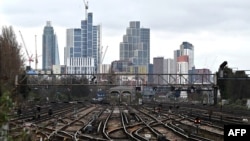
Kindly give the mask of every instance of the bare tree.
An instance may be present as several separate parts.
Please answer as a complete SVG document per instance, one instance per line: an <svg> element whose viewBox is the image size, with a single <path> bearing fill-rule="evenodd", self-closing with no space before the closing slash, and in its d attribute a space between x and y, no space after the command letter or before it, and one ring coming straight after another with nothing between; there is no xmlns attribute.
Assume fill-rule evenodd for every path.
<svg viewBox="0 0 250 141"><path fill-rule="evenodd" d="M15 76L19 74L20 74L20 72L24 70L24 61L23 56L21 53L21 47L18 43L16 39L16 36L11 26L9 27L3 26L5 27L2 27L0 35L0 95L1 97L3 90L3 86L5 90L12 91L14 88L15 90Z"/></svg>

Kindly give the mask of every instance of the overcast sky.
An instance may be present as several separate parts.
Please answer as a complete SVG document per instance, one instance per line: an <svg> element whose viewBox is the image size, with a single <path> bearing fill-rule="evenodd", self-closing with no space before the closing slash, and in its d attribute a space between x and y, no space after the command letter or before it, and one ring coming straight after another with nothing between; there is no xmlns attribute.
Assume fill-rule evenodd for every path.
<svg viewBox="0 0 250 141"><path fill-rule="evenodd" d="M93 12L93 21L95 25L102 24L102 43L104 49L108 46L107 52L103 63L111 63L111 61L119 59L119 43L122 42L122 37L125 33L126 29L129 25L129 21L140 21L142 26L146 28L150 28L151 36L151 50L151 64L153 61L153 57L173 58L173 51L179 49L182 42L187 41L193 44L195 53L195 64L196 68L208 68L215 72L223 61L228 61L228 66L236 70L250 70L250 1L248 0L88 0L89 6L88 12ZM22 32L26 45L29 49L30 54L35 54L35 35L37 35L37 39L38 55L40 56L42 51L42 37L43 29L47 20L51 21L58 38L60 58L61 64L63 64L63 50L66 44L66 28L80 28L80 21L85 18L84 0L0 0L0 26L6 25L11 26L15 29L18 41L22 42L18 30ZM41 67L41 56L39 58L39 67Z"/></svg>

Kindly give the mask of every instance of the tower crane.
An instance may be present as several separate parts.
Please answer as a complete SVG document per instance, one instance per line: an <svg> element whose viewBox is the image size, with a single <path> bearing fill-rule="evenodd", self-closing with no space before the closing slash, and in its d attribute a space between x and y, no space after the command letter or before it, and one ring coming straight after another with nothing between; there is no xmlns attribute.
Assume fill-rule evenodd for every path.
<svg viewBox="0 0 250 141"><path fill-rule="evenodd" d="M27 56L28 56L29 66L31 66L31 62L33 62L34 61L31 54L31 57L28 52L27 48L22 35L21 31L19 29L19 31L23 44L24 45Z"/></svg>
<svg viewBox="0 0 250 141"><path fill-rule="evenodd" d="M102 64L106 53L108 48L108 45L105 49L104 54L102 54L101 63Z"/></svg>
<svg viewBox="0 0 250 141"><path fill-rule="evenodd" d="M85 19L87 19L87 18L88 14L87 16L88 5L88 1L83 0L85 7Z"/></svg>

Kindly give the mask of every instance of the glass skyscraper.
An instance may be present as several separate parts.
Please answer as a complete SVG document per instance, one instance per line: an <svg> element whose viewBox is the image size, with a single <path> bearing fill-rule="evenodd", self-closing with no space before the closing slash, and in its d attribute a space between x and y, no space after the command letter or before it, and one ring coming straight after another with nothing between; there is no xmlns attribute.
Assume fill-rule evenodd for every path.
<svg viewBox="0 0 250 141"><path fill-rule="evenodd" d="M97 73L99 64L100 62L100 57L101 35L101 26L99 25L93 25L93 14L91 13L86 14L88 15L86 19L81 21L81 28L79 28L67 29L67 41L64 54L64 63L66 64L67 68L67 73Z"/></svg>
<svg viewBox="0 0 250 141"><path fill-rule="evenodd" d="M150 29L146 28L140 28L140 22L138 21L132 21L129 23L129 27L126 29L126 33L123 37L123 42L120 43L120 60L126 60L131 61L134 66L146 66L148 69L148 66L150 62Z"/></svg>
<svg viewBox="0 0 250 141"><path fill-rule="evenodd" d="M194 66L194 48L192 44L188 42L183 42L180 46L180 50L181 56L186 55L188 56L188 61L189 65L188 69L191 70L192 70L192 69Z"/></svg>
<svg viewBox="0 0 250 141"><path fill-rule="evenodd" d="M46 26L44 28L42 40L43 40L42 43L42 69L45 70L51 70L53 65L60 65L59 54L57 39L57 37L52 26L50 21L47 21Z"/></svg>

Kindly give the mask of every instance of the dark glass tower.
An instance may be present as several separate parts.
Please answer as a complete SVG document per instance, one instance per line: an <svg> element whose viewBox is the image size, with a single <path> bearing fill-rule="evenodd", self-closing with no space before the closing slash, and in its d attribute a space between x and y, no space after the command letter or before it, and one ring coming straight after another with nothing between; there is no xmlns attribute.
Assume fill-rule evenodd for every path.
<svg viewBox="0 0 250 141"><path fill-rule="evenodd" d="M58 65L60 64L59 55L57 39L56 35L54 34L54 30L52 26L50 21L47 21L47 23L45 27L44 28L42 40L42 59L42 69L45 70L51 70L53 65Z"/></svg>

